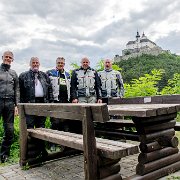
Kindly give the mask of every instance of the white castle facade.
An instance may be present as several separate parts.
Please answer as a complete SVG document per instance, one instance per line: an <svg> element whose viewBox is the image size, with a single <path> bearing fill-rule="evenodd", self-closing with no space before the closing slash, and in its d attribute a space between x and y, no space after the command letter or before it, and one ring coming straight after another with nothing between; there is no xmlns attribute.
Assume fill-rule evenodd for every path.
<svg viewBox="0 0 180 180"><path fill-rule="evenodd" d="M122 56L116 55L115 54L114 61L116 61L125 60L131 57L135 57L139 56L143 54L146 54L157 55L161 53L166 52L170 53L170 51L168 50L164 50L160 47L155 44L157 43L155 43L150 40L145 36L144 31L141 37L139 34L139 32L137 32L136 39L135 41L129 41L126 45L126 49L122 50Z"/></svg>

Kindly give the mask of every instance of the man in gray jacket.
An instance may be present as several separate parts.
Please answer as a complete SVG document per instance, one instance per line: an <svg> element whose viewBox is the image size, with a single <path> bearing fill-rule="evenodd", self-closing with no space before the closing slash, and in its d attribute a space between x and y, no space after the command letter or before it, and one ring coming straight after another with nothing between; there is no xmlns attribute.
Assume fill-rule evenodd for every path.
<svg viewBox="0 0 180 180"><path fill-rule="evenodd" d="M112 60L108 59L105 59L104 62L104 70L99 72L98 73L99 76L101 80L101 84L102 98L117 97L123 97L124 93L124 91L123 80L120 72L112 69Z"/></svg>
<svg viewBox="0 0 180 180"><path fill-rule="evenodd" d="M19 88L18 77L15 71L9 68L14 59L14 57L13 53L9 51L5 51L2 57L3 62L0 67L0 116L2 116L3 120L4 134L1 146L1 154L0 152L1 163L3 163L7 161L10 154L10 148L13 140L14 132L14 114L16 115L18 114L17 105L18 101L19 103Z"/></svg>

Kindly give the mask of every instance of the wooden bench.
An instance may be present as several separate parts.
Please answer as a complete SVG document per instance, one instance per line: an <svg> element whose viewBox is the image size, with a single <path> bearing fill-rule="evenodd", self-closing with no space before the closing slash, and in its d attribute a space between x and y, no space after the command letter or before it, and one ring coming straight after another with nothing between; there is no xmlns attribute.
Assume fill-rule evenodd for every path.
<svg viewBox="0 0 180 180"><path fill-rule="evenodd" d="M20 165L23 166L30 162L30 158L27 157L27 148L28 138L31 137L55 143L72 148L83 151L84 157L84 163L85 179L91 180L100 179L121 179L120 170L119 160L123 157L137 153L138 153L138 146L126 143L105 139L95 137L94 124L93 122L105 122L109 121L108 108L106 104L36 104L23 104L19 103L20 119ZM43 116L47 116L69 120L73 120L82 121L83 134L77 134L69 132L60 131L49 129L42 128L30 129L26 128L25 114L32 115Z"/></svg>

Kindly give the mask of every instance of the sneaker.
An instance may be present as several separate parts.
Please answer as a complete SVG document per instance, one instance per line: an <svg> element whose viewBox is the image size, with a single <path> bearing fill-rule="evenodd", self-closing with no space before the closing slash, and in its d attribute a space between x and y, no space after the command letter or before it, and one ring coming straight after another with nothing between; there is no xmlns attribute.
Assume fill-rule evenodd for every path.
<svg viewBox="0 0 180 180"><path fill-rule="evenodd" d="M51 153L52 152L56 151L56 145L54 144L52 144L50 148Z"/></svg>
<svg viewBox="0 0 180 180"><path fill-rule="evenodd" d="M6 155L2 155L1 158L1 163L4 163L8 161L8 156Z"/></svg>

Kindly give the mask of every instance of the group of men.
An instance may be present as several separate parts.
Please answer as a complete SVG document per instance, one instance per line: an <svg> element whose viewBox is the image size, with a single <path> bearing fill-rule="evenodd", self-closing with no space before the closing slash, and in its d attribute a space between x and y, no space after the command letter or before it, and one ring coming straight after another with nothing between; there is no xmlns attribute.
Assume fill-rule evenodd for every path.
<svg viewBox="0 0 180 180"><path fill-rule="evenodd" d="M56 68L48 71L46 73L39 70L40 62L38 57L32 57L30 61L30 68L28 71L21 73L19 77L14 70L10 69L11 64L14 59L14 54L10 51L5 51L2 57L3 62L0 67L0 114L3 120L4 134L1 146L1 153L0 151L1 163L6 162L10 154L10 148L13 140L14 130L14 115L18 115L18 111L17 106L18 102L25 103L95 103L102 103L103 98L114 97L122 97L124 92L123 83L122 77L119 71L112 70L112 60L108 59L104 60L104 70L97 73L94 69L90 67L90 60L86 57L82 58L81 63L81 67L72 71L72 76L64 70L65 63L65 59L62 57L58 57L56 60ZM27 128L44 127L45 123L46 117L41 117L26 115ZM66 125L64 121L59 119L51 118L51 128L54 129L65 130Z"/></svg>

